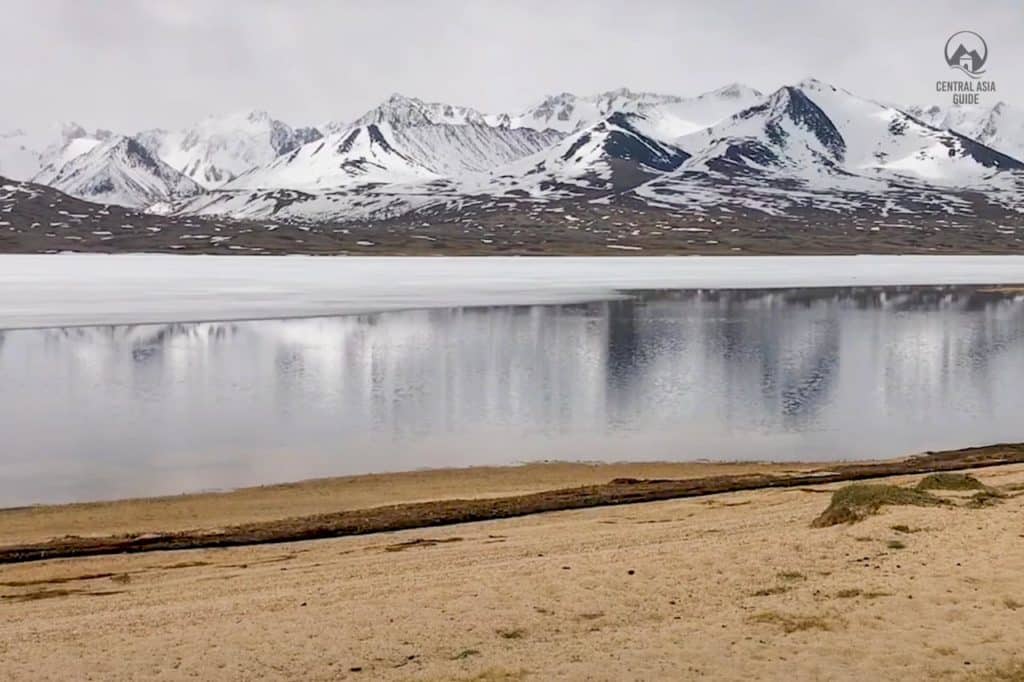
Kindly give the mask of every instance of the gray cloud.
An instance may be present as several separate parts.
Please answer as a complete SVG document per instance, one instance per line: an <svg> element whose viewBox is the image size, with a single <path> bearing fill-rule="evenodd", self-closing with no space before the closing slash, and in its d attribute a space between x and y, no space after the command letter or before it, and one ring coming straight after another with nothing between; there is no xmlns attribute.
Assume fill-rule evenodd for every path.
<svg viewBox="0 0 1024 682"><path fill-rule="evenodd" d="M990 47L989 76L999 83L995 98L1024 104L1022 28L1024 13L1016 0L988 0L984 2L868 0L857 3L824 3L811 0L697 0L650 0L630 3L608 0L323 0L3 0L0 9L0 128L43 125L62 119L129 132L144 127L186 125L206 115L260 107L296 125L350 119L395 92L493 110L519 109L554 91L586 93L622 87L693 95L737 80L765 90L812 75L870 97L901 103L944 101L934 90L934 81L951 76L941 56L946 37L957 30L972 29L985 35Z"/></svg>

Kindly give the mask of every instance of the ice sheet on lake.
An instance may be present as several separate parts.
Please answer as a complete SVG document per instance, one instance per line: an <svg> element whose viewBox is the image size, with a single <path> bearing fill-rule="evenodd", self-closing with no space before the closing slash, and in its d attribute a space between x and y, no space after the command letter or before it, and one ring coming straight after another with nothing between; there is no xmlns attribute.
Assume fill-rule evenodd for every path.
<svg viewBox="0 0 1024 682"><path fill-rule="evenodd" d="M312 316L428 307L572 302L613 297L618 291L634 289L758 288L878 285L966 284L1024 284L1024 256L911 256L544 258L448 258L246 257L190 256L139 254L109 255L0 255L0 328L10 328Z"/></svg>

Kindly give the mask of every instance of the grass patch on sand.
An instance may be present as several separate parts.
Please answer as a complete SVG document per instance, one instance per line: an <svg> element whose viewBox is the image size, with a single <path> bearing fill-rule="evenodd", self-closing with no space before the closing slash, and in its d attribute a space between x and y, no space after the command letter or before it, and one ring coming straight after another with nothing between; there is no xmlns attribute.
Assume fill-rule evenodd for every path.
<svg viewBox="0 0 1024 682"><path fill-rule="evenodd" d="M810 616L788 615L770 611L766 611L755 615L749 619L751 623L774 625L780 627L785 634L791 634L797 632L813 630L832 631L837 624L819 616Z"/></svg>
<svg viewBox="0 0 1024 682"><path fill-rule="evenodd" d="M526 634L525 630L518 628L513 629L500 629L496 631L498 635L505 639L515 640L522 639Z"/></svg>
<svg viewBox="0 0 1024 682"><path fill-rule="evenodd" d="M763 597L780 595L789 592L792 588L789 586L781 585L771 587L758 590L752 593L751 596L758 597Z"/></svg>
<svg viewBox="0 0 1024 682"><path fill-rule="evenodd" d="M899 540L891 540L887 542L887 548L890 549L895 550L906 549L906 544Z"/></svg>
<svg viewBox="0 0 1024 682"><path fill-rule="evenodd" d="M842 599L850 599L859 597L865 599L872 599L891 596L890 593L878 591L867 591L857 588L851 588L838 591L835 595L835 598Z"/></svg>
<svg viewBox="0 0 1024 682"><path fill-rule="evenodd" d="M854 484L835 491L829 507L811 523L812 527L827 527L847 523L854 523L879 512L883 506L941 506L949 503L924 491L883 484Z"/></svg>
<svg viewBox="0 0 1024 682"><path fill-rule="evenodd" d="M989 489L977 492L971 496L965 505L971 508L978 509L993 506L999 504L1006 499L1006 495L995 490Z"/></svg>
<svg viewBox="0 0 1024 682"><path fill-rule="evenodd" d="M794 581L799 581L806 580L806 576L802 573L794 571L785 571L777 573L777 577L781 580L793 582Z"/></svg>
<svg viewBox="0 0 1024 682"><path fill-rule="evenodd" d="M926 476L915 486L919 490L944 490L955 491L988 490L987 486L977 479L970 475L957 473L934 473Z"/></svg>
<svg viewBox="0 0 1024 682"><path fill-rule="evenodd" d="M452 660L464 660L474 656L482 654L479 650L474 649L464 649L457 654L452 657Z"/></svg>

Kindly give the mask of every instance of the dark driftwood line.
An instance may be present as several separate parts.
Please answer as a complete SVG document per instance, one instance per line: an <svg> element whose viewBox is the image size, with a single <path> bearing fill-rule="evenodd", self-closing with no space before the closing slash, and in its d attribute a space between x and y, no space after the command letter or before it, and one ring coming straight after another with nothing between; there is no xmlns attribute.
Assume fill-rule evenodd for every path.
<svg viewBox="0 0 1024 682"><path fill-rule="evenodd" d="M516 517L539 513L695 497L723 493L854 481L898 475L919 474L1024 463L1024 444L1009 444L927 454L898 460L853 464L841 464L826 470L816 470L794 474L746 474L663 480L616 479L606 484L553 490L523 495L484 499L459 499L403 504L230 526L213 532L202 530L90 538L70 536L39 543L0 547L0 564L6 564L64 558L158 551L220 548L321 539Z"/></svg>

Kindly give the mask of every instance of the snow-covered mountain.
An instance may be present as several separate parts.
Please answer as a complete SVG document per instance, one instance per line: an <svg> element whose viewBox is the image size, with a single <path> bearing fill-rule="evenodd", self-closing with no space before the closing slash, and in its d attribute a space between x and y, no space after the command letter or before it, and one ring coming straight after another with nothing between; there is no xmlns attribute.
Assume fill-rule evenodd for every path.
<svg viewBox="0 0 1024 682"><path fill-rule="evenodd" d="M335 133L349 127L385 123L398 127L408 125L440 124L463 125L469 124L484 125L488 123L484 115L478 111L469 107L432 102L425 102L416 98L407 97L397 93L392 95L380 105L369 111L349 125L335 126Z"/></svg>
<svg viewBox="0 0 1024 682"><path fill-rule="evenodd" d="M321 137L320 132L314 128L295 129L262 111L244 111L225 116L209 117L187 129L172 131L158 129L142 132L134 137L152 154L204 187L210 188L220 186L249 170L267 165L280 155L293 151L302 145Z"/></svg>
<svg viewBox="0 0 1024 682"><path fill-rule="evenodd" d="M258 171L243 176L220 191L198 196L177 206L178 213L205 215L225 214L243 218L268 218L317 221L395 218L413 211L443 211L490 203L497 199L546 201L626 190L679 167L688 156L686 152L650 136L645 115L614 113L607 118L564 138L553 130L514 129L475 124L452 125L424 123L399 129L386 121L353 128L303 148L271 165L271 176ZM514 149L521 153L524 139L531 144L544 143L540 151L502 165L495 165L496 148L508 153L510 140L519 143ZM466 141L488 143L478 161L492 167L486 171L466 168L468 156L448 155L459 147L466 149Z"/></svg>
<svg viewBox="0 0 1024 682"><path fill-rule="evenodd" d="M903 108L907 113L917 118L928 125L941 129L952 129L967 135L980 130L991 109L987 107L975 106L957 106L943 107L938 105L924 106L913 105Z"/></svg>
<svg viewBox="0 0 1024 682"><path fill-rule="evenodd" d="M73 196L95 202L141 208L194 195L203 190L199 185L152 154L134 138L114 136L70 160L44 183Z"/></svg>
<svg viewBox="0 0 1024 682"><path fill-rule="evenodd" d="M496 170L487 177L466 178L466 192L541 197L577 190L620 190L635 186L658 174L672 171L680 167L689 155L673 145L658 140L652 133L649 118L643 114L617 112L565 138L552 147Z"/></svg>
<svg viewBox="0 0 1024 682"><path fill-rule="evenodd" d="M311 190L336 188L356 184L407 182L438 177L432 170L399 149L394 142L395 131L389 124L382 123L354 127L305 145L289 154L278 158L269 164L244 174L228 184L225 189L281 188Z"/></svg>
<svg viewBox="0 0 1024 682"><path fill-rule="evenodd" d="M1024 159L1024 110L1004 102L999 102L990 107L969 105L950 107L931 106L927 107L909 107L906 111L932 126L955 131L1015 158Z"/></svg>
<svg viewBox="0 0 1024 682"><path fill-rule="evenodd" d="M247 111L219 117L210 117L190 128L176 131L149 130L130 138L145 149L147 158L159 161L193 180L201 187L216 187L253 168L267 165L276 158L322 136L316 128L293 128L263 112ZM88 131L76 123L66 123L55 129L31 135L19 130L0 136L0 168L7 177L61 187L78 196L90 196L110 179L103 175L107 165L93 161L67 169L73 161L97 148L115 136L106 130ZM124 196L129 206L140 206L154 196L178 196L192 194L190 187L157 165L155 173L160 180L154 185L151 178L137 185L127 182ZM143 168L149 162L132 151L130 165ZM118 202L121 195L117 192L102 191L103 201ZM91 179L84 176L89 168L100 170L101 177ZM158 188L165 182L167 193Z"/></svg>
<svg viewBox="0 0 1024 682"><path fill-rule="evenodd" d="M308 144L228 183L224 189L279 188L312 190L381 183L405 183L486 171L545 149L562 138L556 131L495 127L482 122L479 116L465 113L437 116L438 106L394 95L381 105L360 117L354 125ZM444 119L461 121L460 123L436 122Z"/></svg>
<svg viewBox="0 0 1024 682"><path fill-rule="evenodd" d="M714 125L740 111L757 104L764 98L761 92L740 84L732 84L693 98L679 98L675 101L656 104L642 104L637 110L647 116L652 132L665 139L677 140L681 137Z"/></svg>
<svg viewBox="0 0 1024 682"><path fill-rule="evenodd" d="M37 173L31 178L34 183L52 185L60 173L67 164L103 143L100 139L90 136L83 136L69 140L61 146L52 148L43 153L40 159L41 167Z"/></svg>
<svg viewBox="0 0 1024 682"><path fill-rule="evenodd" d="M476 109L394 95L350 123L298 130L260 111L213 117L182 131L151 130L129 138L69 125L42 148L23 134L0 136L0 168L11 167L10 177L30 177L79 197L182 214L217 214L249 219L269 218L316 222L369 221L419 215L457 215L466 211L533 211L536 206L566 205L650 207L699 215L728 212L778 216L809 211L882 215L985 214L1024 210L1024 113L1008 105L954 109L889 106L809 78L766 95L737 83L693 98L620 89L589 96L561 93L516 114L484 113Z"/></svg>
<svg viewBox="0 0 1024 682"><path fill-rule="evenodd" d="M566 93L550 96L521 113L491 115L486 118L492 124L517 128L552 129L567 133L574 132L606 118L614 112L642 113L648 116L650 123L663 138L671 139L711 125L732 114L755 103L762 96L757 90L738 84L733 84L693 98L645 92L636 92L623 88L589 96L582 96Z"/></svg>
<svg viewBox="0 0 1024 682"><path fill-rule="evenodd" d="M966 214L990 203L1013 210L1024 205L1024 164L959 133L937 128L910 114L810 78L766 96L741 86L730 86L699 97L684 98L617 91L589 99L592 109L573 108L570 116L555 119L574 129L596 110L622 108L565 136L538 120L551 139L538 141L532 154L521 144L503 161L493 145L506 134L541 131L510 120L482 125L474 115L459 114L470 122L454 125L433 123L431 105L395 96L359 120L362 124L302 148L226 186L235 194L199 198L182 207L183 212L222 213L238 216L325 220L390 218L411 212L457 211L496 202L622 202L703 213L720 210L780 215L795 211L865 211L883 215L946 212ZM711 125L678 137L673 134L712 121ZM476 157L471 150L491 150Z"/></svg>
<svg viewBox="0 0 1024 682"><path fill-rule="evenodd" d="M694 154L675 174L650 181L636 190L638 200L699 210L724 207L748 209L774 214L810 209L835 211L868 210L884 215L895 212L953 212L974 210L973 200L953 195L951 190L978 195L976 199L1024 208L1024 197L1021 193L1024 163L953 131L938 129L899 109L856 96L845 90L812 79L778 89L762 103L738 113L716 125L678 140L680 146Z"/></svg>
<svg viewBox="0 0 1024 682"><path fill-rule="evenodd" d="M590 96L580 96L566 92L550 96L520 113L494 115L489 118L492 124L516 128L551 129L566 133L574 132L598 122L615 112L636 112L644 105L675 103L681 99L676 96L642 92L632 92L627 87Z"/></svg>
<svg viewBox="0 0 1024 682"><path fill-rule="evenodd" d="M962 186L985 179L998 170L1024 170L1024 164L953 131L937 129L896 108L858 97L849 92L815 80L806 80L797 85L782 87L760 105L747 109L712 127L678 140L683 148L699 151L687 166L688 170L718 170L722 171L779 170L804 178L863 176L896 176L943 185Z"/></svg>

